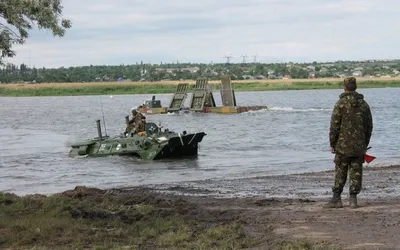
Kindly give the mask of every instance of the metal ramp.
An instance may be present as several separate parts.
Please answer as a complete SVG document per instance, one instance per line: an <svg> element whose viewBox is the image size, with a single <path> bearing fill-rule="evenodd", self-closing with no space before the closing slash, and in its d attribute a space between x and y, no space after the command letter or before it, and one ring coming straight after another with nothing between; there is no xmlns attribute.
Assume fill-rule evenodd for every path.
<svg viewBox="0 0 400 250"><path fill-rule="evenodd" d="M177 89L172 98L170 104L168 108L168 112L176 112L180 110L183 106L187 96L187 93L189 84L187 83L181 83L183 84L178 84Z"/></svg>
<svg viewBox="0 0 400 250"><path fill-rule="evenodd" d="M224 106L236 106L236 100L234 90L233 90L230 76L222 76L221 79L221 91L220 89L222 104Z"/></svg>
<svg viewBox="0 0 400 250"><path fill-rule="evenodd" d="M214 98L212 92L209 88L207 79L197 79L195 89L193 93L190 105L190 110L199 112L203 112L205 106L206 107L216 107Z"/></svg>

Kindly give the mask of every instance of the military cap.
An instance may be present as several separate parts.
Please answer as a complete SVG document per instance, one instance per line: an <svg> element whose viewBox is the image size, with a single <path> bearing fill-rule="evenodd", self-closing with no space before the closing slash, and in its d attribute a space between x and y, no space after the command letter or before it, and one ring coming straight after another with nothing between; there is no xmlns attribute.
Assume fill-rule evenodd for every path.
<svg viewBox="0 0 400 250"><path fill-rule="evenodd" d="M343 85L352 84L356 84L356 78L354 77L346 77L344 80Z"/></svg>

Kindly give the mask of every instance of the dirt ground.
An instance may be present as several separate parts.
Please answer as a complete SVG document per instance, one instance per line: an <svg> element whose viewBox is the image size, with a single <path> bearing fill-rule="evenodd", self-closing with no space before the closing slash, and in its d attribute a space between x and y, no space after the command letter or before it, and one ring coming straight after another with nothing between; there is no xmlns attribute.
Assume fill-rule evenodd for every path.
<svg viewBox="0 0 400 250"><path fill-rule="evenodd" d="M333 182L333 171L315 173L264 177L247 179L227 180L210 180L186 183L178 186L170 186L160 185L149 187L163 197L181 197L203 209L217 212L222 216L238 216L243 222L248 233L256 236L260 242L256 249L271 249L272 242L284 241L297 239L310 241L321 249L400 249L400 204L399 189L400 165L381 167L367 167L364 171L364 187L359 197L359 209L349 209L346 190L342 196L344 207L339 209L324 209L323 205L331 195L331 186ZM110 190L110 192L136 192L137 188L124 188L126 189Z"/></svg>
<svg viewBox="0 0 400 250"><path fill-rule="evenodd" d="M72 204L83 201L81 205L72 209L72 217L86 218L89 216L93 223L103 223L101 219L113 218L120 214L113 211L117 208L138 204L153 206L153 215L149 217L141 217L149 220L155 216L162 218L176 214L182 223L188 226L193 235L186 243L194 245L189 240L197 240L201 230L208 230L217 225L238 225L240 229L220 231L213 231L214 238L209 240L212 244L218 244L219 240L223 241L223 248L234 249L244 246L254 249L400 249L400 182L400 164L382 167L364 167L364 187L359 197L359 209L350 209L348 205L348 191L344 192L342 198L345 207L337 209L327 209L322 207L330 197L334 173L332 171L227 180L208 180L183 183L176 185L160 185L119 188L104 190L87 187L80 187L54 195L58 197L73 197ZM24 197L32 202L47 199L44 195L31 195ZM122 213L128 221L132 219L136 224L140 222L139 218L124 215L133 209L130 208ZM48 234L54 231L52 227L46 226L49 222L47 216L41 230L49 229ZM12 203L12 199L3 196L3 207ZM47 232L41 242L48 245L55 240L46 241ZM101 236L97 239L92 239L95 243L102 240ZM58 225L57 217L53 219L53 224ZM3 223L3 230L10 229ZM12 244L8 239L2 243ZM61 207L65 210L66 206L61 202ZM129 229L131 224L123 224ZM229 237L236 232L236 237ZM145 235L143 230L139 237ZM176 240L181 238L172 238L168 240ZM42 210L33 212L40 214ZM153 239L145 244L150 244Z"/></svg>

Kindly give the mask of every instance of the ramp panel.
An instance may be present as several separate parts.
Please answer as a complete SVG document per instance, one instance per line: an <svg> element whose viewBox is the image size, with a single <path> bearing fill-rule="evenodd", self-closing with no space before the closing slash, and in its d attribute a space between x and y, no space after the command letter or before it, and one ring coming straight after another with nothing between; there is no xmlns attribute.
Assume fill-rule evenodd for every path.
<svg viewBox="0 0 400 250"><path fill-rule="evenodd" d="M183 84L178 84L177 89L172 98L170 104L168 108L168 112L176 112L180 110L182 108L187 97L187 93L189 84L187 83L181 83Z"/></svg>

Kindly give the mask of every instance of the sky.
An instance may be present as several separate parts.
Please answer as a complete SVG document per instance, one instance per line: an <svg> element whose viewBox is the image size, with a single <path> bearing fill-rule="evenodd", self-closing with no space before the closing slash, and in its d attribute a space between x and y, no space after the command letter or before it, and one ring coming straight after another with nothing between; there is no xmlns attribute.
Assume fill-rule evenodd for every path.
<svg viewBox="0 0 400 250"><path fill-rule="evenodd" d="M63 38L53 37L50 31L34 29L30 32L30 36L24 45L13 46L18 55L6 61L18 64L24 63L29 66L53 68L74 66L135 64L142 62L151 64L182 62L205 63L219 63L226 62L229 55L231 63L243 62L242 54L247 62L292 62L322 62L343 60L397 59L400 55L400 14L400 1L390 0L205 0L198 1L178 0L63 0L63 16L71 20L72 25Z"/></svg>

